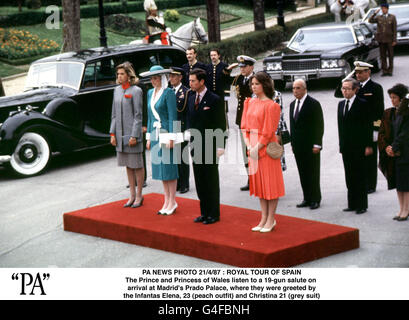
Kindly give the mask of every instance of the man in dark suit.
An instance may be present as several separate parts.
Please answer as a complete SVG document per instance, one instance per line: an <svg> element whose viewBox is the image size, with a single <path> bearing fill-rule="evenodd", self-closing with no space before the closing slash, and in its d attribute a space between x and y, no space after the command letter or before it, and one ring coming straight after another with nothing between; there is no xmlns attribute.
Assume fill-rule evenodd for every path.
<svg viewBox="0 0 409 320"><path fill-rule="evenodd" d="M195 69L191 71L189 78L191 90L187 99L187 120L188 126L191 136L191 152L193 163L194 178L197 192L200 202L201 215L193 221L206 224L214 223L220 220L220 193L218 163L218 158L224 154L226 134L225 136L226 125L225 114L224 110L221 106L219 97L206 88L205 84L206 78L206 72L200 69Z"/></svg>
<svg viewBox="0 0 409 320"><path fill-rule="evenodd" d="M177 120L180 122L181 128L180 127L182 134L186 129L186 119L187 111L186 113L187 96L188 88L184 86L181 82L184 73L183 69L176 67L172 67L169 77L171 87L175 93L176 97L177 105ZM177 153L181 155L180 163L178 164L179 176L177 183L177 191L183 194L189 191L189 181L190 169L189 160L188 145L188 141L185 141L180 144L176 144L176 148L181 148L181 150Z"/></svg>
<svg viewBox="0 0 409 320"><path fill-rule="evenodd" d="M384 98L383 89L381 85L371 79L371 69L374 65L360 61L354 61L355 69L347 78L352 76L354 73L356 80L360 82L360 87L357 93L357 96L368 101L368 111L372 122L371 126L372 134L372 146L373 152L370 156L366 157L366 186L368 194L376 191L377 183L378 162L377 141L377 137L381 122L381 120L384 110ZM334 96L341 98L344 97L339 86Z"/></svg>
<svg viewBox="0 0 409 320"><path fill-rule="evenodd" d="M201 62L197 61L197 51L195 47L189 47L186 51L186 57L188 61L189 62L181 66L184 72L184 76L182 80L183 85L189 88L189 75L192 70L196 68L199 68L206 71L207 68L205 64Z"/></svg>
<svg viewBox="0 0 409 320"><path fill-rule="evenodd" d="M343 79L342 90L344 98L338 105L338 126L340 153L341 153L344 165L345 175L348 192L348 207L343 211L355 211L358 215L366 212L368 205L368 197L366 189L366 173L365 168L366 162L365 158L373 152L372 147L372 136L371 123L368 108L368 103L364 100L356 95L359 89L359 82L351 78Z"/></svg>
<svg viewBox="0 0 409 320"><path fill-rule="evenodd" d="M322 149L322 139L324 131L324 123L322 109L320 103L308 94L306 84L304 80L298 79L293 82L293 92L295 99L290 105L290 115L289 113L291 136L291 144L296 161L303 193L304 200L296 207L310 207L310 209L317 209L320 205L321 200L320 179L320 152Z"/></svg>
<svg viewBox="0 0 409 320"><path fill-rule="evenodd" d="M254 74L254 65L256 60L248 56L242 55L237 57L238 65L240 68L240 73L233 79L232 84L235 88L238 104L237 103L236 119L235 123L238 125L241 139L243 159L245 165L247 171L248 169L248 162L247 151L243 136L240 129L241 127L241 120L244 107L244 102L247 98L252 96L252 93L249 82L249 78ZM247 184L239 189L242 191L249 191L249 184L247 179Z"/></svg>

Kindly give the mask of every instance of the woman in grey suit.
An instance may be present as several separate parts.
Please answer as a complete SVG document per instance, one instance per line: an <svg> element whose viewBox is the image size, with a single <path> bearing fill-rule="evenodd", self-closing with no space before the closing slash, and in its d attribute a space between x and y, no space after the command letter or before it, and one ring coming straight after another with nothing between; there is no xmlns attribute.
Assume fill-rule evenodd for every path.
<svg viewBox="0 0 409 320"><path fill-rule="evenodd" d="M130 197L128 201L124 206L134 208L139 207L143 204L142 189L144 181L143 154L142 115L142 110L143 96L142 89L136 86L138 80L132 66L129 62L124 62L116 67L118 85L114 91L112 110L112 116L110 130L111 140L111 144L116 147L117 154L118 166L126 166L128 181L129 181ZM136 191L135 180L137 184L137 189Z"/></svg>

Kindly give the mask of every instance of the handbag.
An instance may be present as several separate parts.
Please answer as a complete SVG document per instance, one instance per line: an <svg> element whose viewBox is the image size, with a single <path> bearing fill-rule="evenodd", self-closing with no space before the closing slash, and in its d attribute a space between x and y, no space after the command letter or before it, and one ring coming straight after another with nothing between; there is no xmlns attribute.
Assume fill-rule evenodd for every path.
<svg viewBox="0 0 409 320"><path fill-rule="evenodd" d="M281 144L284 145L290 142L291 141L291 137L289 131L285 129L283 130L279 130L279 131L281 138Z"/></svg>
<svg viewBox="0 0 409 320"><path fill-rule="evenodd" d="M282 156L284 152L284 146L277 142L269 142L266 147L266 151L267 155L271 157L273 159L280 159ZM279 134L282 142L281 133L281 131Z"/></svg>

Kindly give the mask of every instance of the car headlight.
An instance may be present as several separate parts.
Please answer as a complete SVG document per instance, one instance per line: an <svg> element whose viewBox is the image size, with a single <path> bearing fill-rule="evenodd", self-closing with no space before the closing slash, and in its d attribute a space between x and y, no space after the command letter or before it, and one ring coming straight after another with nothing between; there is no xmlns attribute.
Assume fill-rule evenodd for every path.
<svg viewBox="0 0 409 320"><path fill-rule="evenodd" d="M282 70L282 66L281 62L270 62L266 63L266 70L269 71L275 71Z"/></svg>
<svg viewBox="0 0 409 320"><path fill-rule="evenodd" d="M338 67L338 60L334 59L329 59L331 60L322 60L321 63L321 68L325 69L336 68Z"/></svg>

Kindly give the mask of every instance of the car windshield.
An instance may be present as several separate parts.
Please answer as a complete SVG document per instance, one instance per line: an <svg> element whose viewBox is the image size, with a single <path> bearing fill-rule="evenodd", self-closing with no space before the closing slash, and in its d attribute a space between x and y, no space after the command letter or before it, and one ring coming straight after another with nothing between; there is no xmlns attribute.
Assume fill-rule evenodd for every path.
<svg viewBox="0 0 409 320"><path fill-rule="evenodd" d="M84 66L82 63L72 62L61 62L57 61L55 62L43 63L39 63L31 65L27 77L25 89L29 89L45 87L54 87L65 86L70 87L74 89L78 89L81 81Z"/></svg>
<svg viewBox="0 0 409 320"><path fill-rule="evenodd" d="M310 49L314 49L323 48L334 45L341 46L345 45L354 44L355 42L354 38L350 29L348 28L322 28L320 29L307 29L299 30L293 38L288 45L289 48L298 51L306 51Z"/></svg>
<svg viewBox="0 0 409 320"><path fill-rule="evenodd" d="M409 17L409 6L401 6L399 7L390 7L388 11L390 13L394 15L395 15L397 20L402 19L408 19ZM369 19L377 9L378 8L371 8L366 15L364 21L370 20ZM379 11L378 15L382 14L382 11Z"/></svg>

